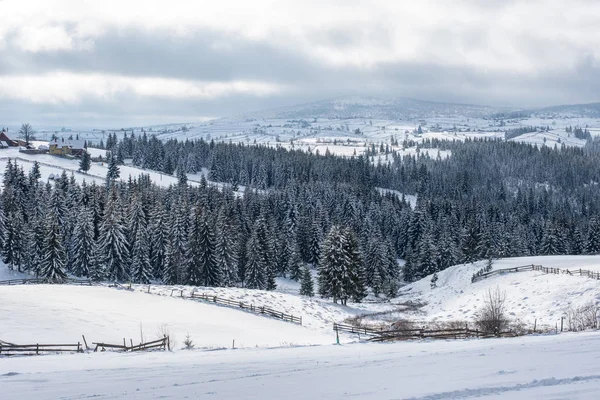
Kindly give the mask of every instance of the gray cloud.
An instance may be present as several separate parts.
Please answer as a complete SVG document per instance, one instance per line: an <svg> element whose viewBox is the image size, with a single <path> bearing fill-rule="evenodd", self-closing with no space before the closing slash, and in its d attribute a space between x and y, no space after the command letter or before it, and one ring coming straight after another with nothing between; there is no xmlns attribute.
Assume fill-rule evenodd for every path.
<svg viewBox="0 0 600 400"><path fill-rule="evenodd" d="M501 16L514 17L525 3L514 1L486 1L464 0L459 3L461 13L469 11L468 15L441 16L438 23L426 24L429 15L423 15L423 21L405 21L395 18L331 24L295 30L279 28L280 35L254 37L234 30L194 26L181 35L174 34L172 28L106 24L102 33L89 36L89 46L74 49L58 46L56 51L34 51L18 44L16 30L0 36L0 82L24 75L37 76L55 71L125 77L152 77L204 82L256 82L277 85L284 89L261 95L231 90L213 97L187 96L168 98L161 93L144 96L132 92L108 90L97 96L86 93L71 101L36 101L34 92L29 99L0 92L0 124L14 124L26 120L39 124L94 126L112 126L173 121L193 121L202 117L223 116L339 96L358 95L412 97L426 100L494 105L531 106L597 101L600 90L600 70L593 38L585 40L586 34L577 35L576 22L565 20L564 12L548 11L549 25L541 26L541 17L535 16L531 26L525 25L495 25L495 18ZM588 26L598 18L591 13L578 13L578 18ZM69 34L79 31L78 25L72 22L60 22ZM557 33L553 29L560 21L571 26ZM593 6L592 2L581 0L580 7ZM395 27L410 24L409 28L398 32ZM416 47L415 54L403 50L412 46Z"/></svg>

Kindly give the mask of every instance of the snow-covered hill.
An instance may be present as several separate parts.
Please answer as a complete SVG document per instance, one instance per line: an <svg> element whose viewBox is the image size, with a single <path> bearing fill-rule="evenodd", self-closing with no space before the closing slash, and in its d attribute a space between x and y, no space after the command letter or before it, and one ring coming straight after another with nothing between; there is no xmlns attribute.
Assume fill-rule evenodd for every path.
<svg viewBox="0 0 600 400"><path fill-rule="evenodd" d="M402 288L400 298L426 304L412 318L436 321L472 321L475 314L482 305L485 294L491 289L498 288L506 293L506 304L508 312L513 319L520 320L531 327L537 319L537 326L555 327L570 309L576 309L591 303L600 304L600 281L576 275L571 276L564 274L556 275L533 271L528 272L508 273L471 283L472 276L487 263L483 262L453 266L439 273L436 288L431 288L431 276L425 278ZM502 259L494 261L493 270L533 264L554 268L569 269L575 270L580 268L600 272L600 256L540 256Z"/></svg>

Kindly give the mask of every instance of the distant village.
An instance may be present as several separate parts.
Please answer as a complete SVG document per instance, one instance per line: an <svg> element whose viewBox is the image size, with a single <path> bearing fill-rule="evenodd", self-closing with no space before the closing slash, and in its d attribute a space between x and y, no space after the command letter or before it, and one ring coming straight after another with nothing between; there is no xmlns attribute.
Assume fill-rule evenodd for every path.
<svg viewBox="0 0 600 400"><path fill-rule="evenodd" d="M41 144L28 143L25 139L16 137L14 134L10 133L4 127L0 132L0 149L4 149L12 147L21 147L20 151L29 154L47 154L59 156L81 157L87 150L87 145L86 140L72 139L56 138L46 143Z"/></svg>

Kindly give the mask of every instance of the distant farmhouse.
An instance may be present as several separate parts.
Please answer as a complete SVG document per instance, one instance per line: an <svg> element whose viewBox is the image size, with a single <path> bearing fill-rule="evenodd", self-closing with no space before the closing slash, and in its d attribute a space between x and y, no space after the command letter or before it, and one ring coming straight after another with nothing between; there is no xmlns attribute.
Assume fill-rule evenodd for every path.
<svg viewBox="0 0 600 400"><path fill-rule="evenodd" d="M48 150L49 154L54 155L70 155L78 157L82 155L86 150L87 145L85 140L62 140L56 139L48 142Z"/></svg>
<svg viewBox="0 0 600 400"><path fill-rule="evenodd" d="M14 147L25 146L25 141L20 139L15 138L7 132L7 130L3 128L1 132L0 133L0 148Z"/></svg>

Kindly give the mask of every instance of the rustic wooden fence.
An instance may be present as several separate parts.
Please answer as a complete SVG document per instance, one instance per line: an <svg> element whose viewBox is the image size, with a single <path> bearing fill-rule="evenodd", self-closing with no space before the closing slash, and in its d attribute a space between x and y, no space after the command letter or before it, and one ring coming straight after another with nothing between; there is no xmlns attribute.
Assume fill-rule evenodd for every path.
<svg viewBox="0 0 600 400"><path fill-rule="evenodd" d="M243 309L258 314L273 317L284 321L302 325L302 318L288 313L265 306L258 306L252 303L247 303L239 301L217 297L212 295L200 294L193 292L188 296L184 296L184 290L172 289L171 295L172 297L175 291L180 291L180 297L185 298L202 300L221 305L226 306ZM23 278L21 279L16 279L0 281L0 285L15 285L38 284L45 284L58 283L87 286L91 286L98 283L91 280L83 280L68 278L59 282L55 282L39 278ZM131 285L127 286L117 283L110 283L109 287L132 290ZM150 286L148 286L148 293L150 293Z"/></svg>
<svg viewBox="0 0 600 400"><path fill-rule="evenodd" d="M51 281L46 279L38 278L24 278L20 279L5 280L0 281L0 285L17 285L36 284L40 284L59 283L76 285L87 286L91 286L95 283L91 280L83 280L68 278L62 281L58 282Z"/></svg>
<svg viewBox="0 0 600 400"><path fill-rule="evenodd" d="M129 351L131 352L136 351L159 350L161 349L164 350L170 349L170 340L169 336L164 336L163 338L153 341L138 344L134 346L132 340L128 347L124 338L123 341L123 345L117 344L111 344L99 342L93 342L92 344L96 345L94 352L101 351L105 351L108 349L112 350Z"/></svg>
<svg viewBox="0 0 600 400"><path fill-rule="evenodd" d="M235 308L239 308L251 312L268 316L297 324L302 325L302 317L295 316L266 306L258 306L251 303L246 303L234 300L222 298L216 296L192 292L187 298L194 299L198 299L213 303ZM180 292L183 298L183 291Z"/></svg>
<svg viewBox="0 0 600 400"><path fill-rule="evenodd" d="M581 269L570 269L552 268L532 264L528 265L494 270L486 273L478 273L472 276L472 283L495 276L510 273L530 271L540 271L547 274L556 274L577 275L587 277L593 279L600 280L600 272Z"/></svg>
<svg viewBox="0 0 600 400"><path fill-rule="evenodd" d="M499 269L494 270L490 272L478 274L473 275L472 279L472 283L495 276L504 274L509 273L521 272L534 270L534 264L509 268Z"/></svg>
<svg viewBox="0 0 600 400"><path fill-rule="evenodd" d="M26 345L9 344L4 342L0 342L0 356L7 355L37 355L45 353L64 353L62 352L80 353L84 351L84 349L81 343L73 344L24 344Z"/></svg>
<svg viewBox="0 0 600 400"><path fill-rule="evenodd" d="M475 338L504 337L513 337L518 335L509 331L492 334L470 329L468 327L451 329L427 329L426 327L413 329L391 329L391 330L362 327L350 325L334 323L333 329L336 333L341 332L369 336L367 340L375 342L402 340L429 339L452 339Z"/></svg>

